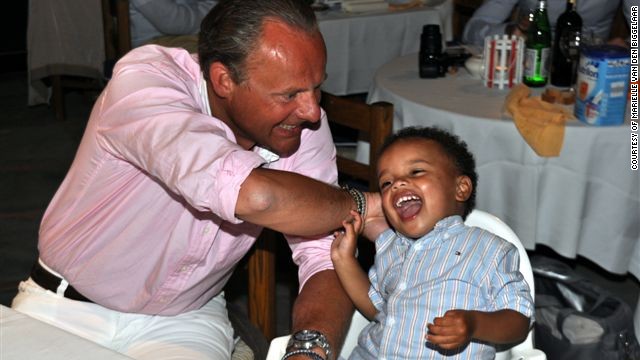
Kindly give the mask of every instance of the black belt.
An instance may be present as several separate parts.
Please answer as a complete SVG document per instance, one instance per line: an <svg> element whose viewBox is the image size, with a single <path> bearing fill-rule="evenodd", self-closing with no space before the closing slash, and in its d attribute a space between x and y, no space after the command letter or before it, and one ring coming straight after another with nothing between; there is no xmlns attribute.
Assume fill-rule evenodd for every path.
<svg viewBox="0 0 640 360"><path fill-rule="evenodd" d="M37 260L31 271L30 278L36 283L43 288L52 292L57 293L57 290L61 283L63 279L46 270ZM63 294L64 297L73 300L88 302L93 302L81 294L70 285L69 285Z"/></svg>

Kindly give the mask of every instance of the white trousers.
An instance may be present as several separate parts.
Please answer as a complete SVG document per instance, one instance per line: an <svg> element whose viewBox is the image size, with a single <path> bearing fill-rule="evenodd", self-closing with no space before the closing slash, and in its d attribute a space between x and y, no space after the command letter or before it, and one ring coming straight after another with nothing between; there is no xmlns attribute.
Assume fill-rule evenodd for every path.
<svg viewBox="0 0 640 360"><path fill-rule="evenodd" d="M230 359L234 344L232 327L228 317L224 295L218 295L200 309L174 316L159 316L125 313L108 309L93 303L71 300L44 289L30 279L20 283L18 293L11 304L13 309L124 354L134 359L149 360Z"/></svg>

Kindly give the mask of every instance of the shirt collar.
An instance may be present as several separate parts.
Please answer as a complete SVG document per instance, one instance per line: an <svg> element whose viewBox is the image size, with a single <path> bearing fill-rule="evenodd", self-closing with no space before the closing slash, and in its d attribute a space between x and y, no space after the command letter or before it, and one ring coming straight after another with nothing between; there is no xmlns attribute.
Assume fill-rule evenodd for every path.
<svg viewBox="0 0 640 360"><path fill-rule="evenodd" d="M447 232L454 232L465 225L464 224L461 216L457 215L453 215L440 220L436 224L431 232L426 235L427 237L431 233L437 236L440 234Z"/></svg>
<svg viewBox="0 0 640 360"><path fill-rule="evenodd" d="M464 229L464 223L461 216L457 215L453 215L440 220L436 223L433 229L422 237L415 240L408 238L401 234L397 234L399 240L412 246L420 244L419 247L428 247L441 244L454 237L454 235L460 232Z"/></svg>
<svg viewBox="0 0 640 360"><path fill-rule="evenodd" d="M201 102L204 104L204 113L209 116L212 116L210 105L209 101L208 94L207 84L203 74L201 72L200 91Z"/></svg>
<svg viewBox="0 0 640 360"><path fill-rule="evenodd" d="M279 155L278 155L274 153L269 150L259 146L260 145L255 145L254 148L254 152L255 152L263 158L267 164L274 162L278 160L279 160Z"/></svg>

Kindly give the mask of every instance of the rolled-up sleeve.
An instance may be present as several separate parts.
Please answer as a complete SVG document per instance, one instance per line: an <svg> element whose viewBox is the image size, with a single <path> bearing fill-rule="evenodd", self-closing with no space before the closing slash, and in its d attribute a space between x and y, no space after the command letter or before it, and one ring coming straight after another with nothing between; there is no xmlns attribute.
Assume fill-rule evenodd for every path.
<svg viewBox="0 0 640 360"><path fill-rule="evenodd" d="M317 273L324 270L333 269L333 265L330 258L330 249L333 237L323 237L325 238L311 239L292 238L289 242L293 253L293 262L299 266L298 276L299 280L299 289L302 289L307 280L312 276Z"/></svg>
<svg viewBox="0 0 640 360"><path fill-rule="evenodd" d="M531 324L534 320L534 304L529 287L519 269L519 259L517 247L507 243L508 246L503 246L497 254L494 260L491 264L494 268L488 273L493 275L488 278L489 282L487 288L493 290L492 298L494 299L492 310L509 309L519 312L530 318Z"/></svg>

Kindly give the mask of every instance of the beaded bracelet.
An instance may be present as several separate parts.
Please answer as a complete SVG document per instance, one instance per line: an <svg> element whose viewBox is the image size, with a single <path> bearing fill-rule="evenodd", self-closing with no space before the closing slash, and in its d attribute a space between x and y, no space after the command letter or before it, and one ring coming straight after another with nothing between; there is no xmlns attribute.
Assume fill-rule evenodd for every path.
<svg viewBox="0 0 640 360"><path fill-rule="evenodd" d="M365 216L367 204L366 202L366 198L362 191L351 187L348 185L344 185L341 187L350 194L354 201L356 205L356 209L359 214L364 218Z"/></svg>
<svg viewBox="0 0 640 360"><path fill-rule="evenodd" d="M325 360L323 357L316 353L310 350L306 349L299 349L297 350L291 351L287 353L283 356L281 360L285 360L289 358L290 357L298 355L304 355L308 357L313 360Z"/></svg>

